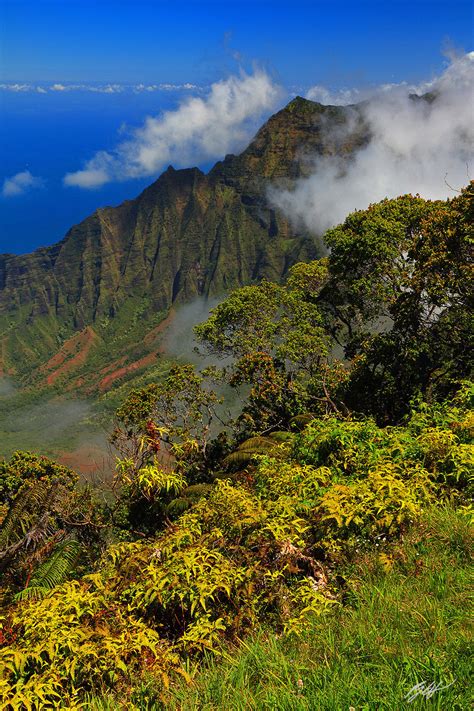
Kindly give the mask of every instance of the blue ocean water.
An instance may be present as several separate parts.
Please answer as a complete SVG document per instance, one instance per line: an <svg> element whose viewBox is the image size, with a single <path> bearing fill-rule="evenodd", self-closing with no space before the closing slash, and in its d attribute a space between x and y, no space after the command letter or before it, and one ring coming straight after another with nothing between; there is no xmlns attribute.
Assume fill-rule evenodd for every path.
<svg viewBox="0 0 474 711"><path fill-rule="evenodd" d="M43 179L42 187L29 190L20 195L0 196L0 253L26 253L40 246L50 245L63 238L68 229L79 222L99 207L118 204L137 195L158 176L106 185L98 189L88 190L64 186L62 180L65 174L82 168L85 161L93 156L97 150L111 150L121 139L119 132L122 126L139 126L147 115L158 115L161 111L176 107L184 92L168 91L134 93L130 91L108 94L85 91L49 92L45 93L0 91L0 190L4 179L26 170Z"/></svg>

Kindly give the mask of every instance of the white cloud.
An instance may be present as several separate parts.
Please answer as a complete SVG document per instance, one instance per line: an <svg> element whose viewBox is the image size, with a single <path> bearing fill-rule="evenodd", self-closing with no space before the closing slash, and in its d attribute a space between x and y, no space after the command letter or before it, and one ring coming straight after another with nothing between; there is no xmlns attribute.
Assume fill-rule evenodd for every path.
<svg viewBox="0 0 474 711"><path fill-rule="evenodd" d="M281 94L279 89L264 71L257 70L252 74L241 74L212 84L207 95L203 97L192 96L183 100L177 110L164 112L159 117L147 117L143 125L131 132L130 138L122 142L111 152L100 151L88 161L83 169L66 175L64 181L66 185L88 188L97 187L107 182L154 175L170 162L178 166L184 166L223 156L227 153L243 148L253 134L264 114L272 110Z"/></svg>
<svg viewBox="0 0 474 711"><path fill-rule="evenodd" d="M43 84L39 85L27 83L11 83L0 83L0 91L7 91L15 93L26 92L46 94L50 92L56 93L87 92L105 94L114 94L128 92L139 93L144 91L149 92L191 91L198 92L202 90L202 87L188 82L181 84L166 83L152 84L121 84L117 83L101 84L73 83L63 83Z"/></svg>
<svg viewBox="0 0 474 711"><path fill-rule="evenodd" d="M142 92L144 91L149 92L166 91L164 92L173 91L199 91L202 87L188 82L183 84L164 83L156 84L148 84L148 85L141 83L137 84L132 87L135 92Z"/></svg>
<svg viewBox="0 0 474 711"><path fill-rule="evenodd" d="M86 92L110 94L120 93L126 90L126 85L116 84L97 85L95 84L65 84L57 83L49 86L49 90L55 92L65 92L82 91Z"/></svg>
<svg viewBox="0 0 474 711"><path fill-rule="evenodd" d="M335 106L353 104L361 101L362 93L359 89L342 89L334 91L320 85L315 85L308 90L306 94L307 99L326 105L337 105Z"/></svg>
<svg viewBox="0 0 474 711"><path fill-rule="evenodd" d="M0 90L9 91L16 93L23 92L34 91L34 87L32 85L23 83L24 84L16 83L2 83L0 86Z"/></svg>
<svg viewBox="0 0 474 711"><path fill-rule="evenodd" d="M121 93L127 88L123 85L119 84L109 84L101 86L95 85L78 85L74 87L83 91L89 91L97 93L112 94Z"/></svg>
<svg viewBox="0 0 474 711"><path fill-rule="evenodd" d="M4 179L2 190L2 195L5 197L18 196L32 189L40 187L44 184L41 178L33 176L29 170L25 170L14 175L14 176Z"/></svg>
<svg viewBox="0 0 474 711"><path fill-rule="evenodd" d="M365 209L370 203L408 193L418 193L427 199L441 199L454 194L447 184L459 188L468 183L468 171L473 172L474 121L474 52L454 59L443 74L438 78L415 87L404 84L381 87L375 96L361 107L362 116L370 131L371 139L367 146L359 150L349 161L337 156L314 157L314 171L309 177L298 180L293 190L270 190L270 199L296 223L316 233L322 233L329 227L342 221L348 213L357 209ZM419 93L434 92L437 98L432 103L410 99L408 95L412 91ZM350 120L347 126L347 134L354 128ZM356 94L347 95L351 103Z"/></svg>
<svg viewBox="0 0 474 711"><path fill-rule="evenodd" d="M404 96L410 93L417 92L420 87L415 85L410 85L406 82L402 82L397 84L390 83L361 89L357 88L345 88L336 90L332 90L320 85L315 85L306 92L306 98L324 105L343 106L356 104L384 94L393 94L398 93Z"/></svg>

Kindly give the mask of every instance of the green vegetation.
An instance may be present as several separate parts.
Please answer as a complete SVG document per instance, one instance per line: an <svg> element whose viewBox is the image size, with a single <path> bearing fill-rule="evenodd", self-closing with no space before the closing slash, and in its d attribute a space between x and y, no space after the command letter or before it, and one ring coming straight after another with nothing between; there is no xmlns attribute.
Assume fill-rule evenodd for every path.
<svg viewBox="0 0 474 711"><path fill-rule="evenodd" d="M209 658L192 671L194 683L174 686L166 699L166 708L187 711L198 709L231 709L237 711L277 709L333 711L337 709L440 709L467 709L471 701L471 654L472 630L466 622L466 610L472 602L469 595L472 543L469 521L463 512L447 506L427 509L400 544L361 556L344 571L348 582L344 603L330 614L310 621L301 637L284 637L266 629L225 650L225 658ZM428 701L421 696L409 703L410 690L424 682L424 689L433 683L441 687ZM136 695L136 705L146 708L145 699L151 697L151 689L144 684ZM92 709L112 709L116 700L107 696L92 703Z"/></svg>
<svg viewBox="0 0 474 711"><path fill-rule="evenodd" d="M473 464L473 390L468 345L473 333L468 320L473 183L454 200L433 203L409 196L383 202L351 216L326 236L333 249L328 259L293 266L284 285L267 282L235 291L195 330L204 350L226 358L224 365L197 372L189 364L176 365L160 378L132 391L117 410L112 440L119 454L112 490L102 499L78 485L70 471L36 455L18 453L0 467L2 597L0 687L5 708L166 708L421 708L422 698L410 705L407 696L416 683L438 684L432 708L466 708L469 634L465 625ZM231 420L225 416L225 388L240 392L240 410Z"/></svg>
<svg viewBox="0 0 474 711"><path fill-rule="evenodd" d="M98 533L101 527L99 511L89 491L77 489L77 477L72 471L45 458L25 453L16 453L9 462L0 462L0 514L2 521L0 532L0 572L2 576L2 595L19 599L43 597L72 574L91 564L97 555Z"/></svg>

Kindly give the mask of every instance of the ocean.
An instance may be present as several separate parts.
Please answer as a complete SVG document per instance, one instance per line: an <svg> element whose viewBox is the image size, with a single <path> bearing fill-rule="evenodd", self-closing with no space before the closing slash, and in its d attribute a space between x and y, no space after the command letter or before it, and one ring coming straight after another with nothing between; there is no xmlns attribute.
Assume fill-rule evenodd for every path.
<svg viewBox="0 0 474 711"><path fill-rule="evenodd" d="M147 115L157 116L161 111L174 108L188 92L181 90L134 91L130 89L109 94L87 90L51 91L16 91L0 89L0 191L5 179L27 170L34 176L41 178L42 184L17 195L0 196L0 253L24 253L56 242L63 238L69 228L86 217L99 207L118 204L137 195L158 176L154 176L105 185L99 189L87 190L63 185L63 175L81 169L86 161L98 150L111 150L123 137L124 127L140 126Z"/></svg>

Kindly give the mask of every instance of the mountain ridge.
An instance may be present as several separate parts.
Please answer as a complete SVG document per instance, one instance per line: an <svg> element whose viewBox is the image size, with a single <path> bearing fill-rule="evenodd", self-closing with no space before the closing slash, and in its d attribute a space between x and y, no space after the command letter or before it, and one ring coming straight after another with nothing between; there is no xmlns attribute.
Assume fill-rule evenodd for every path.
<svg viewBox="0 0 474 711"><path fill-rule="evenodd" d="M135 198L114 207L102 207L71 228L60 242L25 255L0 255L0 370L28 382L39 381L46 365L74 335L91 327L95 333L92 353L104 350L93 367L124 356L132 362L153 351L144 347L144 337L164 318L173 304L185 303L198 296L211 297L265 277L279 281L294 262L318 257L318 237L295 228L266 198L269 183L287 185L310 171L310 157L337 152L349 153L368 139L362 125L341 143L336 130L331 134L327 129L345 124L357 108L329 107L297 97L266 121L244 151L217 162L206 175L198 167L176 170L171 166ZM84 372L84 365L69 368L68 375Z"/></svg>

